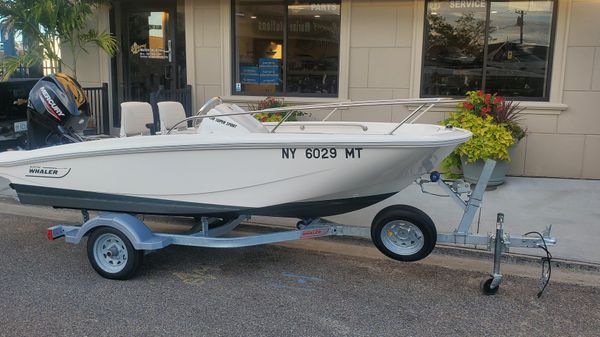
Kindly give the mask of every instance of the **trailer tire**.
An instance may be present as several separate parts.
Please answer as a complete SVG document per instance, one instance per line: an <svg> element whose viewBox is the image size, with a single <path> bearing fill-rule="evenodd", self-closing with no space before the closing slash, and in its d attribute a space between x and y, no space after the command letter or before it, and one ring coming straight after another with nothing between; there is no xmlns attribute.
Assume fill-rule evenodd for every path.
<svg viewBox="0 0 600 337"><path fill-rule="evenodd" d="M96 272L105 278L117 280L126 280L132 278L137 272L142 264L143 260L144 252L140 250L135 249L125 234L118 230L110 227L99 227L92 232L89 236L87 244L87 253L89 261Z"/></svg>
<svg viewBox="0 0 600 337"><path fill-rule="evenodd" d="M371 238L375 245L382 253L391 258L400 261L409 262L421 260L429 255L435 247L437 239L437 232L434 224L431 218L422 211L414 207L406 205L395 205L386 208L379 212L372 222L371 231Z"/></svg>

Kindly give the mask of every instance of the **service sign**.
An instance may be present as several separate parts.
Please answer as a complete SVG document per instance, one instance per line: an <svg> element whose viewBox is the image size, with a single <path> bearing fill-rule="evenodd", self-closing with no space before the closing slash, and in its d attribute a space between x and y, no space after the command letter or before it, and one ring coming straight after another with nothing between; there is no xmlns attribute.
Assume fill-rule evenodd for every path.
<svg viewBox="0 0 600 337"><path fill-rule="evenodd" d="M485 0L435 0L428 3L428 9L433 12L443 10L462 10L481 11L485 11L487 4Z"/></svg>

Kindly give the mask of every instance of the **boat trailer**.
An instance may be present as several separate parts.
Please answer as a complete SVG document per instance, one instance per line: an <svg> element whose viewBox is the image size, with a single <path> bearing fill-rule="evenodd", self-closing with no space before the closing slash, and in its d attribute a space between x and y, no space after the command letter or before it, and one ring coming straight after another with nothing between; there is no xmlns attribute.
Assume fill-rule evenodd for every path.
<svg viewBox="0 0 600 337"><path fill-rule="evenodd" d="M481 205L486 187L496 163L492 160L488 160L474 189L467 183L461 180L450 182L442 180L439 172L432 172L427 179L420 178L416 181L424 193L434 194L424 190L424 184L437 183L444 191L463 211L460 223L453 232L437 232L432 220L423 212L414 207L403 205L390 206L380 211L374 219L371 228L342 225L321 218L300 220L297 225L298 229L246 236L223 237L250 218L250 214L228 219L202 217L188 232L175 234L154 232L137 216L121 213L102 213L91 219L86 211L82 211L84 222L80 225L58 225L48 228L47 235L50 241L64 236L67 243L79 244L84 236L88 236L87 253L92 266L101 276L112 279L128 279L134 276L141 265L145 254L173 245L218 248L234 248L329 236L350 236L372 239L377 248L387 256L400 261L417 261L429 255L436 243L483 246L494 253L494 262L491 276L481 282L483 294L492 295L498 291L502 278L500 270L502 252L508 252L510 247L533 248L543 248L548 255L542 259L542 277L540 281L540 297L550 278L550 258L548 247L556 244L557 240L551 236L551 225L541 233L533 232L519 237L504 232L504 214L498 213L495 233L485 234L475 234L471 232L471 225Z"/></svg>

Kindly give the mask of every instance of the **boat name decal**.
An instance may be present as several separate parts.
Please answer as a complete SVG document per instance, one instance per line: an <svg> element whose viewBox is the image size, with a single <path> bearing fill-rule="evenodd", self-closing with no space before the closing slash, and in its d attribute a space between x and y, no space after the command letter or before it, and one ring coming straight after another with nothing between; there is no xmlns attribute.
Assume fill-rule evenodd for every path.
<svg viewBox="0 0 600 337"><path fill-rule="evenodd" d="M61 117L65 116L64 112L59 108L46 89L47 88L41 87L40 90L40 97L43 104L48 112L55 118L59 121L61 121Z"/></svg>
<svg viewBox="0 0 600 337"><path fill-rule="evenodd" d="M334 148L307 148L303 151L298 152L300 157L303 152L305 159L334 159L338 157L338 149ZM339 151L342 158L348 159L360 159L363 148L345 148ZM281 155L281 159L296 159L297 148L282 148ZM343 158L341 155L342 152L344 154Z"/></svg>
<svg viewBox="0 0 600 337"><path fill-rule="evenodd" d="M232 128L236 128L238 125L234 123L226 121L222 119L214 117L210 117L209 119L214 121L216 122Z"/></svg>
<svg viewBox="0 0 600 337"><path fill-rule="evenodd" d="M69 174L71 170L70 168L58 168L50 167L30 166L28 172L27 177L53 178L62 178Z"/></svg>

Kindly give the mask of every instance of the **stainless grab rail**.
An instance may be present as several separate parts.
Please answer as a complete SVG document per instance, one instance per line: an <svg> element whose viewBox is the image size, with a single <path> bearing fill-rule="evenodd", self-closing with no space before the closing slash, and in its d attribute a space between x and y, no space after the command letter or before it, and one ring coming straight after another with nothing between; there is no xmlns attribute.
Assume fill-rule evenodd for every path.
<svg viewBox="0 0 600 337"><path fill-rule="evenodd" d="M358 127L362 129L363 131L367 131L368 130L368 126L359 122L353 122L347 121L349 122L339 121L335 121L333 122L329 122L328 121L327 126L341 126ZM309 121L305 121L307 122L298 122L294 123L294 126L298 126L301 130L303 130L310 127L318 127L323 125L321 124L317 124L320 122Z"/></svg>
<svg viewBox="0 0 600 337"><path fill-rule="evenodd" d="M195 116L201 115L202 113L206 114L205 111L210 108L214 106L222 104L223 102L221 98L217 96L210 98L196 113ZM194 120L194 125L192 126L196 127L196 120Z"/></svg>
<svg viewBox="0 0 600 337"><path fill-rule="evenodd" d="M253 115L259 113L264 113L269 114L286 112L283 118L270 132L274 133L295 111L304 110L334 109L321 121L327 120L335 111L341 108L398 105L410 105L414 104L419 106L400 122L396 126L389 134L392 134L412 118L411 124L437 104L444 104L464 102L462 99L444 98L401 99L380 100L348 101L332 103L316 104L292 106L272 108L261 110L213 115L200 115L205 109L216 101L222 102L221 97L213 97L198 111L196 115L186 118L177 123L167 131L167 135L169 134L180 125L189 121L197 121L205 118L234 116L245 115ZM427 106L423 111L420 110Z"/></svg>

